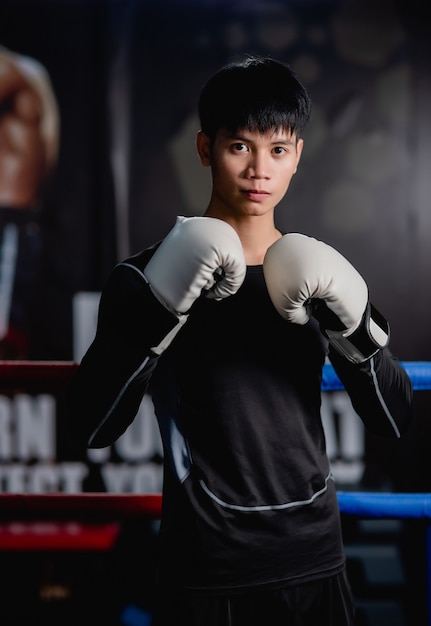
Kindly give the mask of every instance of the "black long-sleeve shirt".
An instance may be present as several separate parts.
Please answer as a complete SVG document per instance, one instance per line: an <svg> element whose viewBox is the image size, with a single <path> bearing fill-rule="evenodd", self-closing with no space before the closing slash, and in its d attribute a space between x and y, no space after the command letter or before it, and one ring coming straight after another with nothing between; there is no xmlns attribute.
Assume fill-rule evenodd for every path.
<svg viewBox="0 0 431 626"><path fill-rule="evenodd" d="M142 273L154 249L149 249L116 266L102 294L96 337L80 365L70 393L77 434L83 444L98 448L113 443L133 420L145 392L151 392L164 446L164 481L160 544L161 579L205 592L222 589L287 585L332 575L342 569L345 561L336 492L325 447L325 438L320 415L322 368L329 348L314 319L302 326L287 322L276 312L268 295L261 266L248 267L244 283L235 295L218 302L201 296L167 349L159 357L155 348L179 322L155 298ZM408 375L387 347L361 365L354 365L329 349L329 356L357 411L368 430L384 437L398 437L406 430L411 418L412 387Z"/></svg>

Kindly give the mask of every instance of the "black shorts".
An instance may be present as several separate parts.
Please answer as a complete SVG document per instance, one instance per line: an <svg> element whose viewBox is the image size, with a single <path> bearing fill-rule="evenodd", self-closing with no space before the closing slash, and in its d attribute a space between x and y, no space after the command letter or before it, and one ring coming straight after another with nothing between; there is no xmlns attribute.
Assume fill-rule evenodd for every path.
<svg viewBox="0 0 431 626"><path fill-rule="evenodd" d="M160 600L154 608L152 626L316 626L354 626L354 605L352 593L345 571L328 578L275 590L254 591L232 594L204 595L162 593Z"/></svg>

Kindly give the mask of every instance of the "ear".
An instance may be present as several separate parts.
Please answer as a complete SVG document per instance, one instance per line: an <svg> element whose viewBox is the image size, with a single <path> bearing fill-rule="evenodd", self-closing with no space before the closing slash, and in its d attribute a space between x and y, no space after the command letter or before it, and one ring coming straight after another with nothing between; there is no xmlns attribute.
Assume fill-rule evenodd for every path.
<svg viewBox="0 0 431 626"><path fill-rule="evenodd" d="M301 157L304 143L303 139L302 138L297 141L296 150L297 152L295 170L294 168L294 173L298 172L297 171L297 168Z"/></svg>
<svg viewBox="0 0 431 626"><path fill-rule="evenodd" d="M211 163L210 154L210 139L203 131L199 130L196 137L196 146L197 150L201 163L204 167L208 167Z"/></svg>

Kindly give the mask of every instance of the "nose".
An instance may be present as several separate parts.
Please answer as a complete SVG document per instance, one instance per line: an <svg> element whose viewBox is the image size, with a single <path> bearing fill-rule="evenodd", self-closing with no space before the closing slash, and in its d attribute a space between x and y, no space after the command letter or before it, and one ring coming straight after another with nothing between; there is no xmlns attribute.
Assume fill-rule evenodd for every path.
<svg viewBox="0 0 431 626"><path fill-rule="evenodd" d="M252 153L248 169L249 177L255 179L266 179L270 177L270 168L268 156L261 152L255 152L257 153Z"/></svg>

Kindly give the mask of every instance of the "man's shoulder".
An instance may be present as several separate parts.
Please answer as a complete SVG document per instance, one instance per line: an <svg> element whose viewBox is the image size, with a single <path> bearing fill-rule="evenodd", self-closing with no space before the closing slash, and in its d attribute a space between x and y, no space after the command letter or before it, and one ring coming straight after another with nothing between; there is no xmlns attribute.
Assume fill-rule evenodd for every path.
<svg viewBox="0 0 431 626"><path fill-rule="evenodd" d="M158 241L158 242L152 245L125 259L118 264L117 267L126 267L128 266L133 267L139 270L143 270L146 265L153 255L159 246L162 241Z"/></svg>

